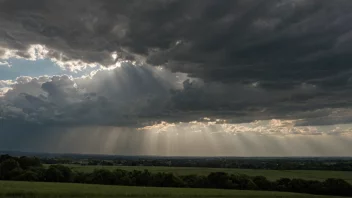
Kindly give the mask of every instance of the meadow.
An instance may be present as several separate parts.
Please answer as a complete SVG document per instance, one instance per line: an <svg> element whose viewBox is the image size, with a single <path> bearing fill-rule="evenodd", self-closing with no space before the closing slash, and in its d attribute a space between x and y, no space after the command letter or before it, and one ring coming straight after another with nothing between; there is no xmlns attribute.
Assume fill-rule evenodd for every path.
<svg viewBox="0 0 352 198"><path fill-rule="evenodd" d="M92 166L70 165L66 165L75 170L85 172L91 172L95 169L101 168L110 170L121 169L129 171L138 170L144 170L146 169L153 173L160 172L168 172L173 173L176 175L189 175L193 174L200 175L207 175L212 172L225 172L231 174L245 174L251 176L264 176L270 180L274 181L281 178L297 178L309 180L317 180L322 181L328 178L338 178L343 179L348 182L352 184L352 171L331 171L309 170L274 170L252 169L238 169L216 168L211 168L189 167L177 167L145 166Z"/></svg>
<svg viewBox="0 0 352 198"><path fill-rule="evenodd" d="M86 197L93 198L132 197L136 198L143 197L180 197L184 198L191 197L198 197L215 198L219 197L224 198L228 197L249 198L285 197L290 198L298 197L303 198L327 198L332 196L324 196L301 194L280 192L258 191L232 190L206 189L165 188L147 187L138 187L116 186L81 184L57 183L25 182L11 181L0 181L0 197L8 198L12 197L19 198L25 197L26 198L75 198Z"/></svg>

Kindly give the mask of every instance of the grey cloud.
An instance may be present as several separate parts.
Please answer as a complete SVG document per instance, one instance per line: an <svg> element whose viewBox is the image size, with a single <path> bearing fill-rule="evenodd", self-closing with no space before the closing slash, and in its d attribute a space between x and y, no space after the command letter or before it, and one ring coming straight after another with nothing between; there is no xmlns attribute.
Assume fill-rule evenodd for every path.
<svg viewBox="0 0 352 198"><path fill-rule="evenodd" d="M44 56L64 62L81 61L94 64L98 63L106 66L116 63L110 55L116 51L118 59L143 61L154 66L161 65L174 73L147 66L138 66L125 67L111 71L100 71L91 79L72 79L63 76L50 78L28 79L21 77L3 99L17 109L25 109L30 118L59 121L69 123L88 123L124 125L137 125L141 122L166 120L175 121L190 121L203 116L222 117L238 122L247 122L259 119L281 118L286 119L307 119L324 117L336 108L350 107L351 69L351 57L350 51L352 26L350 26L352 2L348 0L289 0L285 1L271 0L226 0L222 1L200 0L183 1L169 0L146 0L89 1L83 0L39 1L1 0L0 8L0 57L5 54L4 48L18 51L14 55L32 59L33 53L28 51L29 46L33 44L45 45L49 50ZM326 109L325 115L313 112Z"/></svg>
<svg viewBox="0 0 352 198"><path fill-rule="evenodd" d="M297 126L303 126L320 125L325 126L343 124L350 124L352 121L352 112L350 108L337 108L333 110L332 110L327 114L318 116L310 117L296 123Z"/></svg>
<svg viewBox="0 0 352 198"><path fill-rule="evenodd" d="M46 76L37 78L23 76L16 79L11 85L12 89L7 92L0 100L2 111L2 118L12 123L20 121L47 126L84 126L88 125L103 126L118 126L141 127L163 121L174 122L188 122L208 117L212 119L226 119L230 123L251 122L255 120L266 120L275 118L282 119L298 119L309 120L331 115L335 109L315 110L325 108L326 100L319 101L320 90L308 84L304 84L288 90L267 90L255 85L245 85L236 83L206 82L197 78L191 78L182 73L173 73L165 69L145 65L141 66L124 63L120 67L110 70L97 70L89 77L73 78L65 75L50 77ZM333 99L336 107L344 105L344 101L335 100L341 95L337 94Z"/></svg>
<svg viewBox="0 0 352 198"><path fill-rule="evenodd" d="M170 90L182 88L179 81L184 81L185 74L174 74L168 71L146 66L135 66L128 64L124 64L120 67L113 70L100 70L90 77L84 77L75 79L67 76L60 76L33 78L29 77L19 77L11 89L4 96L0 98L3 119L8 120L18 120L27 121L33 123L48 125L103 125L126 126L140 126L155 120L160 120L167 112L170 101Z"/></svg>
<svg viewBox="0 0 352 198"><path fill-rule="evenodd" d="M112 153L122 149L126 153L139 154L144 148L133 150L133 145L149 141L145 148L159 144L158 149L147 152L165 154L167 149L166 141L180 146L173 154L219 154L216 149L200 151L193 147L194 143L199 144L199 148L207 148L211 145L221 149L221 154L251 155L251 153L283 155L288 154L321 155L349 155L346 149L350 143L350 137L338 137L343 134L352 134L349 126L338 128L330 126L325 131L315 130L308 127L314 125L338 125L351 123L351 38L352 0L220 0L145 0L62 0L58 1L40 0L33 1L11 0L0 0L0 63L4 63L10 57L31 59L40 58L50 58L59 65L67 64L66 68L100 64L107 67L113 65L118 61L128 60L137 64L123 63L121 67L109 70L100 70L90 77L74 78L67 76L42 77L36 78L22 76L14 81L0 81L0 142L3 148L19 148L27 150L42 150L50 148L54 151L63 150L82 152L95 152L110 139L117 140L110 149L102 151ZM254 139L251 133L240 133L236 136L211 135L204 133L194 135L185 130L171 141L161 134L158 142L151 142L158 134L141 133L133 129L163 121L176 122L202 121L203 116L213 121L218 118L227 120L227 124L242 123L246 126L250 122L273 119L294 120L289 134L315 136L315 140L307 138L295 137L294 141L288 137L279 140L274 137L261 137L261 142L249 143ZM117 127L128 127L128 133L114 131ZM114 126L106 135L99 132L108 128ZM84 141L89 141L90 148L83 149ZM240 127L228 127L233 131L241 131ZM217 128L212 126L204 129L212 132ZM267 129L267 133L279 133L273 129ZM264 152L260 145L264 145L270 151ZM44 46L35 48L30 47L37 44ZM286 134L286 124L281 132ZM212 145L210 139L218 142ZM313 144L318 148L309 148ZM112 55L116 52L116 60ZM255 130L261 130L259 125Z"/></svg>
<svg viewBox="0 0 352 198"><path fill-rule="evenodd" d="M311 81L323 87L335 86L327 80L350 70L351 57L350 53L351 33L352 27L350 26L352 2L348 0L304 0L300 1L294 0L283 1L273 0L247 1L249 0L219 1L201 0L183 1L169 0L127 1L123 0L115 1L104 0L100 1L65 0L59 1L36 1L26 2L15 0L2 0L0 8L2 28L0 46L18 50L17 55L28 58L26 50L30 44L44 44L51 50L47 56L65 61L72 60L81 60L92 63L96 62L107 66L114 62L109 54L116 51L120 59L127 59L144 57L150 64L163 65L172 70L189 74L206 80L227 82L246 83L260 82L264 88L282 89Z"/></svg>

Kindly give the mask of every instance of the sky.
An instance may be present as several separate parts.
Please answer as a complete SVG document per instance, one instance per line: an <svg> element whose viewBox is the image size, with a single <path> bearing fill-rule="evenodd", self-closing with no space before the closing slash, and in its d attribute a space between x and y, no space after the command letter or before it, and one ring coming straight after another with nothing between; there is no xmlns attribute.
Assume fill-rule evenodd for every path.
<svg viewBox="0 0 352 198"><path fill-rule="evenodd" d="M13 150L39 152L133 155L193 156L352 156L352 23L352 0L191 0L187 1L177 0L62 0L58 1L42 0L31 1L13 0L0 0L0 150Z"/></svg>

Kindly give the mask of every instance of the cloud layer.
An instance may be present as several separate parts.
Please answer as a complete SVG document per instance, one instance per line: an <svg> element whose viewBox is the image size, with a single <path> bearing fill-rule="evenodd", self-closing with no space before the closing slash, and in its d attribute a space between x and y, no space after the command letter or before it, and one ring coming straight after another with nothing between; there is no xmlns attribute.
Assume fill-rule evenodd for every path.
<svg viewBox="0 0 352 198"><path fill-rule="evenodd" d="M75 69L100 64L108 67L121 60L133 60L142 64L159 65L174 72L181 72L210 84L201 89L199 94L187 89L181 93L176 93L175 100L181 100L178 108L192 108L198 110L205 108L230 108L235 105L245 108L268 108L287 114L291 111L309 111L324 108L350 107L351 73L350 47L352 26L350 25L352 2L348 0L292 0L284 1L272 0L250 1L246 0L224 1L193 0L189 1L161 0L151 0L144 2L131 0L127 1L90 1L74 0L25 2L17 0L1 0L0 5L0 22L3 28L0 33L1 58L5 59L9 57L20 57L32 59L50 58L65 69ZM262 100L260 91L249 93L240 86L254 86L268 93L259 105L251 100ZM214 101L199 102L201 96L207 98L213 90ZM261 105L265 100L269 103L277 102L278 98L282 100L277 106ZM229 97L235 100L230 104L221 102ZM193 94L188 100L186 94ZM250 93L252 97L242 96ZM224 84L220 89L218 84ZM235 91L228 91L233 87ZM279 97L272 95L279 93Z"/></svg>
<svg viewBox="0 0 352 198"><path fill-rule="evenodd" d="M63 75L32 77L19 75L16 80L8 80L6 73L0 81L0 136L11 136L3 131L19 131L23 130L40 131L44 128L112 127L124 127L144 129L151 125L169 130L189 122L189 129L194 125L201 130L212 128L225 133L235 134L239 132L254 133L261 135L348 135L352 133L349 125L352 121L352 80L351 59L352 29L352 0L222 0L192 0L188 1L168 0L99 0L62 0L58 1L40 0L34 1L10 0L0 0L0 66L4 72L10 70L10 59L45 60L71 71L83 70L93 72L83 77Z"/></svg>
<svg viewBox="0 0 352 198"><path fill-rule="evenodd" d="M34 124L53 125L63 124L64 125L112 125L117 126L134 125L138 126L143 121L146 116L146 122L153 120L153 116L161 116L165 111L167 103L170 97L169 93L171 89L176 89L181 86L176 75L169 72L145 66L145 67L129 65L123 65L122 67L111 70L99 70L88 76L75 79L66 75L49 77L45 76L37 78L28 77L24 76L17 78L15 82L7 81L2 81L3 86L11 86L11 89L4 94L0 101L2 105L2 119L9 120L17 119ZM177 77L181 78L182 74Z"/></svg>
<svg viewBox="0 0 352 198"><path fill-rule="evenodd" d="M253 83L258 82L260 86L277 89L291 87L306 82L329 88L348 86L350 75L351 24L350 26L352 2L348 0L290 0L286 1L270 0L253 1L249 0L221 1L198 0L186 1L164 0L150 0L146 2L130 0L126 1L90 1L74 0L25 2L18 0L2 0L0 9L1 17L0 22L2 26L0 45L3 49L0 56L9 56L8 50L12 50L12 55L28 58L33 57L33 51L30 47L36 44L44 45L48 48L44 54L41 49L39 56L46 56L73 66L75 60L90 63L99 63L107 66L115 63L110 54L116 53L116 59L131 59L145 61L153 65L163 65L174 71L186 73L207 80L227 82Z"/></svg>
<svg viewBox="0 0 352 198"><path fill-rule="evenodd" d="M161 67L156 67L145 65L134 65L130 63L122 63L120 67L116 67L112 69L99 69L86 76L74 78L66 75L33 77L25 76L18 77L15 81L7 80L0 81L0 90L2 90L0 100L1 111L2 129L13 126L17 123L29 124L34 127L53 127L57 126L68 127L99 126L108 126L141 128L163 122L173 123L186 122L213 122L221 127L218 131L244 132L275 133L283 135L282 130L286 130L290 134L313 134L306 126L345 124L351 123L352 117L352 111L348 108L343 108L346 102L339 99L337 95L327 100L318 96L322 92L315 87L304 84L288 90L269 90L253 85L246 85L235 83L207 82L198 78L191 78L182 73L173 73ZM279 123L276 128L266 127L265 120L275 120ZM240 123L256 123L255 127L231 126ZM337 131L341 133L349 130L345 129ZM290 126L280 126L287 122ZM328 107L335 105L334 109ZM299 129L293 127L304 127ZM322 134L320 130L317 134Z"/></svg>

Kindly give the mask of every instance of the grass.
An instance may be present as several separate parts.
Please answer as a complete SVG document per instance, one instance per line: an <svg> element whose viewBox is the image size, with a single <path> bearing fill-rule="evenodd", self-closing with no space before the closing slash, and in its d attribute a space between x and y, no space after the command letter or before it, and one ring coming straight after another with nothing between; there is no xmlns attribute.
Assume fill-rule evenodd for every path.
<svg viewBox="0 0 352 198"><path fill-rule="evenodd" d="M247 198L286 197L288 198L293 197L306 198L310 197L319 198L327 198L332 196L322 196L302 194L278 192L250 191L230 190L208 189L196 189L174 188L137 187L117 186L92 185L88 184L49 183L17 182L9 181L0 181L0 197L10 198L11 197L20 198L24 197L33 198L69 198L73 197L78 198L82 197L86 198L127 197L133 197L137 198L142 197L180 197L184 198L191 197L221 198L232 197Z"/></svg>
<svg viewBox="0 0 352 198"><path fill-rule="evenodd" d="M67 165L74 170L85 172L91 172L95 169L100 168L104 168L110 170L121 169L130 171L137 170L142 170L146 169L152 172L169 172L173 173L177 175L188 175L192 174L203 175L208 175L209 173L218 171L225 172L232 174L245 174L251 176L264 176L271 180L276 180L284 177L289 178L297 178L309 180L318 180L322 181L328 178L339 178L343 179L352 184L352 172L344 171L330 171L308 170L272 170L250 169L236 169L214 168L207 168L185 167L158 167L136 166L89 166L71 165Z"/></svg>

